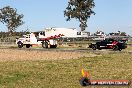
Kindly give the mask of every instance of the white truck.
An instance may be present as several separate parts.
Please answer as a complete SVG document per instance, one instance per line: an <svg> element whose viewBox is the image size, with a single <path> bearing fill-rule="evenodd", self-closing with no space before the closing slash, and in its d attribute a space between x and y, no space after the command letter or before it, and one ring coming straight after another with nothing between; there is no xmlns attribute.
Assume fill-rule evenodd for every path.
<svg viewBox="0 0 132 88"><path fill-rule="evenodd" d="M45 32L35 32L25 35L23 35L23 37L16 39L16 43L20 49L21 48L24 46L26 46L26 48L29 48L34 45L42 45L43 48L56 48L57 46L57 40L55 40L55 39L60 37L64 35L62 34L51 36L45 36Z"/></svg>

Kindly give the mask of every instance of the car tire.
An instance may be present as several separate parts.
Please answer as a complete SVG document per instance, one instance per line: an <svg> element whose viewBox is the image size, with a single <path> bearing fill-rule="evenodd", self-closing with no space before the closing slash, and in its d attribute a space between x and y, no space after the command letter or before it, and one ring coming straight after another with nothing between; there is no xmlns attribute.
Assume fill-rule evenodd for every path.
<svg viewBox="0 0 132 88"><path fill-rule="evenodd" d="M20 41L16 44L18 44L18 48L22 48L23 47L23 43Z"/></svg>
<svg viewBox="0 0 132 88"><path fill-rule="evenodd" d="M98 50L101 50L101 47L99 46L97 46Z"/></svg>
<svg viewBox="0 0 132 88"><path fill-rule="evenodd" d="M121 51L123 49L120 48L117 50Z"/></svg>
<svg viewBox="0 0 132 88"><path fill-rule="evenodd" d="M94 50L98 49L96 47L96 45L92 45L92 49Z"/></svg>
<svg viewBox="0 0 132 88"><path fill-rule="evenodd" d="M113 49L114 51L119 50L119 48L116 44L114 47L113 45Z"/></svg>

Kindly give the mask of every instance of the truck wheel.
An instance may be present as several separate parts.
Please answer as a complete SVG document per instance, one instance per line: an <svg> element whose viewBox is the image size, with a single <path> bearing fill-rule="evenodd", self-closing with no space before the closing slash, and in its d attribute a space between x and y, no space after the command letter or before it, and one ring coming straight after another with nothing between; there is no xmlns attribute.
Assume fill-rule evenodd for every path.
<svg viewBox="0 0 132 88"><path fill-rule="evenodd" d="M48 48L48 42L45 42L45 48Z"/></svg>
<svg viewBox="0 0 132 88"><path fill-rule="evenodd" d="M113 50L116 50L114 51L119 50L119 48L116 44L114 47L113 45Z"/></svg>
<svg viewBox="0 0 132 88"><path fill-rule="evenodd" d="M56 45L50 45L50 48L56 48L58 46Z"/></svg>
<svg viewBox="0 0 132 88"><path fill-rule="evenodd" d="M18 43L18 48L22 48L23 46L23 44L20 40Z"/></svg>
<svg viewBox="0 0 132 88"><path fill-rule="evenodd" d="M55 48L57 48L57 45L55 45Z"/></svg>
<svg viewBox="0 0 132 88"><path fill-rule="evenodd" d="M96 50L96 45L92 45L92 49L95 50Z"/></svg>
<svg viewBox="0 0 132 88"><path fill-rule="evenodd" d="M44 41L46 42L42 42L42 47L44 48L48 48L48 42Z"/></svg>
<svg viewBox="0 0 132 88"><path fill-rule="evenodd" d="M30 48L30 44L28 44L27 43L26 48Z"/></svg>
<svg viewBox="0 0 132 88"><path fill-rule="evenodd" d="M44 45L45 42L43 40L42 45L42 47L45 48L45 43Z"/></svg>
<svg viewBox="0 0 132 88"><path fill-rule="evenodd" d="M50 45L50 48L53 48L53 45Z"/></svg>

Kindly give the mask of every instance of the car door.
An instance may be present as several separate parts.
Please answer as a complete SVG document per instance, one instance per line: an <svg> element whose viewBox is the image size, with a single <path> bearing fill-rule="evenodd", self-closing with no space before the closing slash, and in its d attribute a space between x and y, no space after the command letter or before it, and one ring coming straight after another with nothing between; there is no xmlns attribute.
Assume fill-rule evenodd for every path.
<svg viewBox="0 0 132 88"><path fill-rule="evenodd" d="M115 41L112 39L108 39L107 45L113 45L111 44Z"/></svg>
<svg viewBox="0 0 132 88"><path fill-rule="evenodd" d="M100 47L102 47L102 48L107 46L107 40L104 40L100 42Z"/></svg>
<svg viewBox="0 0 132 88"><path fill-rule="evenodd" d="M107 43L107 48L112 48L114 40L113 39L109 39Z"/></svg>

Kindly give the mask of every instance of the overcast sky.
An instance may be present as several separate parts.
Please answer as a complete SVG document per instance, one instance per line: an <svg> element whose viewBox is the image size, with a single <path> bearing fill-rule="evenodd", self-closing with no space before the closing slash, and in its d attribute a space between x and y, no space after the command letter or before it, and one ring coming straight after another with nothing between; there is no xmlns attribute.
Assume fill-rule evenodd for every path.
<svg viewBox="0 0 132 88"><path fill-rule="evenodd" d="M66 21L63 12L67 6L68 0L0 0L0 8L2 8L7 5L17 9L19 14L24 14L24 22L26 23L17 29L18 31L25 30L28 28L32 31L39 31L45 29L43 28L52 27L61 27L72 28L76 28L79 30L80 30L78 21L74 19L69 22ZM106 33L112 32L116 32L119 30L128 34L132 35L132 0L95 0L95 4L96 6L94 9L96 15L92 15L90 19L88 19L88 26L86 30L86 31L93 32L91 33L98 31L96 30L101 30L105 32ZM1 22L0 25L0 31L7 31L7 28Z"/></svg>

